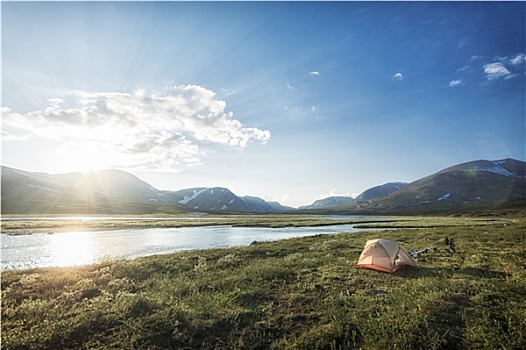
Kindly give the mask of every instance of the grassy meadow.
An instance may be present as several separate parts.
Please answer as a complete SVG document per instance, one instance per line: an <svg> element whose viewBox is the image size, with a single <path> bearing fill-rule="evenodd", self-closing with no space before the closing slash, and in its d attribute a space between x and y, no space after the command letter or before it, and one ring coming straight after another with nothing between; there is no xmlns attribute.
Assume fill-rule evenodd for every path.
<svg viewBox="0 0 526 350"><path fill-rule="evenodd" d="M415 218L374 225L395 228L390 230L313 236L225 249L193 251L128 260L110 260L94 265L77 267L2 272L2 349L488 349L526 349L526 219L517 214L513 217L455 218ZM439 250L418 256L420 269L405 267L393 275L355 267L366 240L380 237L395 240L408 250L437 246ZM457 253L451 254L444 243L445 236L453 237L457 245Z"/></svg>

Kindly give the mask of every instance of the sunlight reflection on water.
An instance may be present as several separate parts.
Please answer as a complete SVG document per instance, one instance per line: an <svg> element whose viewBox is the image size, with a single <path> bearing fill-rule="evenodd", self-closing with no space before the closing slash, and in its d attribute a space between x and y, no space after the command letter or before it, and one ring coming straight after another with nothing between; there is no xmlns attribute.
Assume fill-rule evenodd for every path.
<svg viewBox="0 0 526 350"><path fill-rule="evenodd" d="M135 229L106 231L84 232L67 232L51 234L39 234L12 236L2 234L2 270L24 269L38 267L58 267L83 265L97 262L104 258L132 258L157 254L165 254L186 250L218 248L249 245L252 241L268 241L320 234L332 234L340 232L352 232L363 231L363 229L355 229L351 224L330 226L274 228L254 227L210 226L204 227L162 228Z"/></svg>
<svg viewBox="0 0 526 350"><path fill-rule="evenodd" d="M47 246L48 254L48 262L49 266L71 266L82 265L96 262L99 258L97 253L99 250L99 241L92 232L70 232L66 233L57 233L50 236L49 244Z"/></svg>

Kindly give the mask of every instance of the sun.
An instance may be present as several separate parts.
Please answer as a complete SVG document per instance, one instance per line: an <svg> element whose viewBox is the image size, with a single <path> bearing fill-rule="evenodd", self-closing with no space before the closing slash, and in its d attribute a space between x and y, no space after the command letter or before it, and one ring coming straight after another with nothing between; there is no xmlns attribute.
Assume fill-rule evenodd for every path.
<svg viewBox="0 0 526 350"><path fill-rule="evenodd" d="M91 172L103 169L111 168L110 155L96 148L79 148L63 147L57 151L57 161L56 163L57 167L63 171L70 172L81 172L87 174Z"/></svg>

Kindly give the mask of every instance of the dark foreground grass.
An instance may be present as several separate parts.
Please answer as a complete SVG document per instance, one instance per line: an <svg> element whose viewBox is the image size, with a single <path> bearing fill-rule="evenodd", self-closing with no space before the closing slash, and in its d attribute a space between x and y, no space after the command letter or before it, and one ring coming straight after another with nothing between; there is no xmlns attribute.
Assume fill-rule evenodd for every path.
<svg viewBox="0 0 526 350"><path fill-rule="evenodd" d="M197 251L136 259L132 261L109 261L86 267L6 272L2 274L2 349L525 349L526 343L526 220L515 219L505 224L409 229L316 236L228 249ZM380 237L396 240L409 250L439 245L439 250L420 256L421 269L405 268L393 274L357 269L355 265L366 240ZM449 253L443 243L445 236L454 237L458 248L455 254Z"/></svg>

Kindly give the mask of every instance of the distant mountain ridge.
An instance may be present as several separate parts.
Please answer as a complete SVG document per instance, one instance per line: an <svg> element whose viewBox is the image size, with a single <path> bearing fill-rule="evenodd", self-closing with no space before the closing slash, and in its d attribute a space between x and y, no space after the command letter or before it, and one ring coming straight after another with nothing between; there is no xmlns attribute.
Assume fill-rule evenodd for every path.
<svg viewBox="0 0 526 350"><path fill-rule="evenodd" d="M526 207L526 163L508 158L508 159L492 161L482 160L467 162L449 167L411 183L385 197L378 198L367 203L355 203L340 210L347 211L386 213L404 213L451 212L481 208L491 208L513 203L520 206Z"/></svg>
<svg viewBox="0 0 526 350"><path fill-rule="evenodd" d="M382 185L376 186L366 190L354 199L354 203L365 202L379 198L385 197L399 190L408 184L407 183L401 182L393 182L387 183Z"/></svg>
<svg viewBox="0 0 526 350"><path fill-rule="evenodd" d="M387 196L396 191L397 191L406 185L406 183L400 182L392 182L370 188L361 193L360 195L355 198L348 196L333 196L317 200L313 204L298 207L299 210L315 210L328 209L336 207L343 206L353 203L367 202L375 199Z"/></svg>
<svg viewBox="0 0 526 350"><path fill-rule="evenodd" d="M207 188L192 188L173 191L159 190L129 173L118 170L106 170L90 173L73 173L53 175L39 172L29 172L2 166L1 181L1 208L3 214L150 214L159 213L172 214L193 212L228 213L269 213L292 212L297 209L251 196L237 196L228 189L219 187ZM456 212L480 208L488 208L516 203L513 205L526 206L526 163L509 158L495 161L477 160L452 166L408 184L393 182L367 189L354 199L350 197L329 197L299 208L317 213L332 212L346 214L364 213L375 214L411 214L439 212Z"/></svg>
<svg viewBox="0 0 526 350"><path fill-rule="evenodd" d="M118 170L106 170L90 173L73 173L53 175L42 173L33 173L2 166L1 180L2 190L1 196L2 214L43 214L66 213L126 213L139 214L155 212L159 204L158 190L131 174ZM186 212L186 207L169 205L162 209L170 213Z"/></svg>
<svg viewBox="0 0 526 350"><path fill-rule="evenodd" d="M105 170L89 173L73 173L53 175L42 173L33 173L2 166L2 213L7 214L101 213L112 214L183 213L194 211L213 212L255 213L278 212L291 210L277 203L270 204L260 198L251 196L239 197L226 188L193 188L174 191L163 191L157 189L133 175L119 170Z"/></svg>
<svg viewBox="0 0 526 350"><path fill-rule="evenodd" d="M212 188L192 188L175 191L160 191L160 197L170 203L177 203L190 209L198 211L229 212L238 212L243 213L258 212L262 213L279 211L262 199L258 197L247 196L241 197L237 196L228 189L219 187Z"/></svg>
<svg viewBox="0 0 526 350"><path fill-rule="evenodd" d="M355 200L351 197L343 196L333 196L317 200L313 203L305 206L301 206L297 209L304 210L319 209L330 208L344 205L352 203Z"/></svg>

